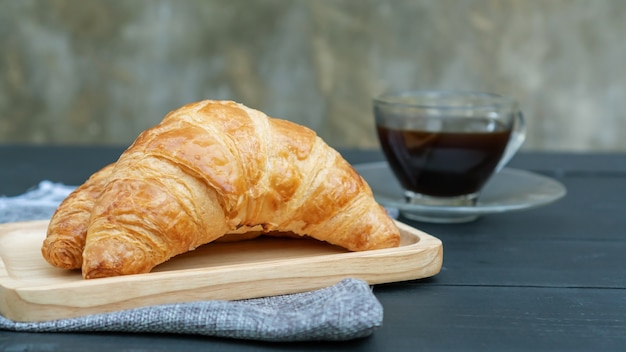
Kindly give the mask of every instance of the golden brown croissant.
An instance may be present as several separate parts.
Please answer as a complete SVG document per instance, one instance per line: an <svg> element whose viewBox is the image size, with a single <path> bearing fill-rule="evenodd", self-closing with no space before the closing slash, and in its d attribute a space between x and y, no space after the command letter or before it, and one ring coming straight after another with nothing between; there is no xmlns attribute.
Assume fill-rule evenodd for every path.
<svg viewBox="0 0 626 352"><path fill-rule="evenodd" d="M399 245L399 231L382 207L376 203L368 185L340 155L326 144L309 129L284 120L270 118L260 112L232 102L205 101L187 105L167 115L159 125L143 132L122 155L108 175L99 195L93 198L83 254L82 270L84 278L92 278L149 272L155 266L178 254L188 251L230 233L261 227L264 231L285 231L308 236L353 250L365 250L391 247ZM42 251L57 248L50 232ZM60 256L56 254L44 255L46 259ZM59 218L67 210L58 210ZM61 220L53 219L51 227ZM70 201L60 207L72 205Z"/></svg>

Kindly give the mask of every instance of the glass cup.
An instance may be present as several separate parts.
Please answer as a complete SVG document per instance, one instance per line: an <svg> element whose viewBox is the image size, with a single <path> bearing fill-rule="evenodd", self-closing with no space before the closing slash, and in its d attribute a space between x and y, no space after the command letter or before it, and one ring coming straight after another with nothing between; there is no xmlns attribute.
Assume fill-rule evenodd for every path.
<svg viewBox="0 0 626 352"><path fill-rule="evenodd" d="M482 188L493 174L501 170L520 148L525 138L525 121L518 104L514 99L492 93L456 91L401 91L386 93L373 100L373 107L377 133L383 151L390 167L403 189L406 202L417 205L451 207L474 206ZM402 214L415 220L421 220L418 215Z"/></svg>

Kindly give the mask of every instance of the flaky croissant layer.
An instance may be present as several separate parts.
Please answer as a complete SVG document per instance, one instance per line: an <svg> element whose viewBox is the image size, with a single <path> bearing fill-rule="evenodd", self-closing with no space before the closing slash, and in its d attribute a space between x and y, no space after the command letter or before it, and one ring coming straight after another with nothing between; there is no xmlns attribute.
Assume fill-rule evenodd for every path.
<svg viewBox="0 0 626 352"><path fill-rule="evenodd" d="M304 235L355 251L393 247L399 245L399 231L382 207L376 203L368 185L345 160L310 129L287 121L268 117L261 112L230 101L202 101L184 106L168 114L160 124L143 132L121 156L116 163L97 172L62 203L52 218L42 249L43 257L54 266L70 269L81 268L84 278L93 278L149 272L155 266L175 256L232 233L259 228L266 232L279 231Z"/></svg>

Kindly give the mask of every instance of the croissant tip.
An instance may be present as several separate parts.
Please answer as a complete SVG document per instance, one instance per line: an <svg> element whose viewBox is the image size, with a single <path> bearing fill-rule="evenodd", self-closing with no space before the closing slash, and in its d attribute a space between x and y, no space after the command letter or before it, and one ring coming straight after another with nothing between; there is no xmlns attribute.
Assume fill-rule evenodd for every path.
<svg viewBox="0 0 626 352"><path fill-rule="evenodd" d="M106 269L93 269L95 270L83 271L83 279L94 279L108 277L112 277L124 275L116 270Z"/></svg>
<svg viewBox="0 0 626 352"><path fill-rule="evenodd" d="M83 254L82 271L84 279L88 279L144 273L150 272L152 268L156 265L153 259L158 253L149 253L146 249L130 241L125 242L114 236L108 237L105 236L89 243L84 249Z"/></svg>
<svg viewBox="0 0 626 352"><path fill-rule="evenodd" d="M82 250L72 244L65 241L58 241L58 243L44 243L41 249L42 256L48 263L56 267L64 269L77 269L81 267L82 261Z"/></svg>

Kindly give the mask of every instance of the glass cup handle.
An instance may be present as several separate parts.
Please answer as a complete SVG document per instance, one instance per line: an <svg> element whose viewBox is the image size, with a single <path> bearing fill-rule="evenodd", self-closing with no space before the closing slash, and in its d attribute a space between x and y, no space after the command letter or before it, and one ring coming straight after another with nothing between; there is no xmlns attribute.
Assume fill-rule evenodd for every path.
<svg viewBox="0 0 626 352"><path fill-rule="evenodd" d="M499 163L496 168L496 172L498 172L505 166L521 147L525 140L526 134L526 126L524 117L522 112L518 111L515 115L515 119L513 123L513 128L509 142Z"/></svg>

